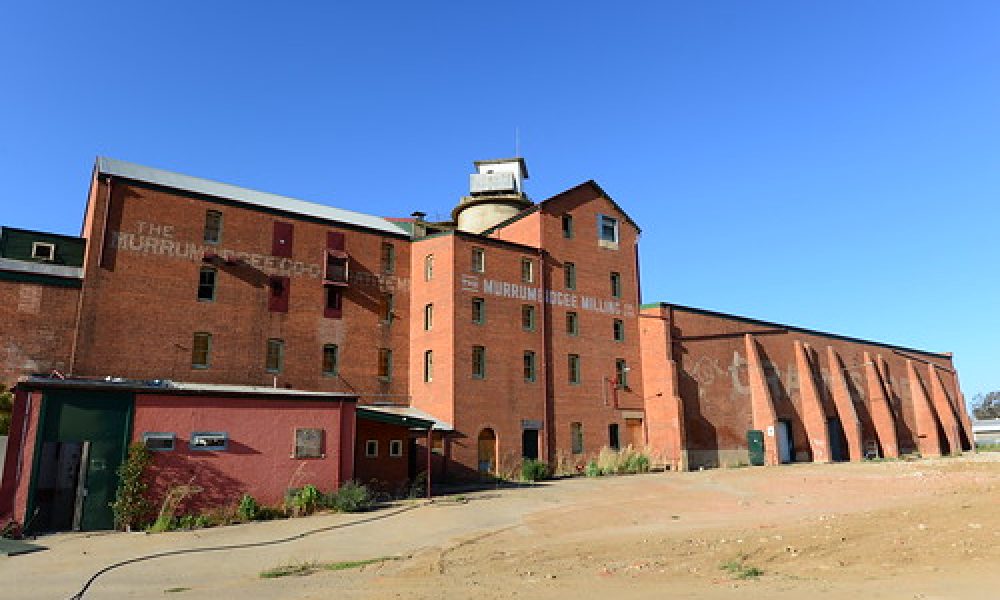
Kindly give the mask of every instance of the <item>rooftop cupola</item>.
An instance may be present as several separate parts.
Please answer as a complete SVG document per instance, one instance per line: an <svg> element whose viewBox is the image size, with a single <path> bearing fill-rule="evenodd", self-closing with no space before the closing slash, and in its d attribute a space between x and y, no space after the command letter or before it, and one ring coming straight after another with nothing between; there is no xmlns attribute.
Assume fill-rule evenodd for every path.
<svg viewBox="0 0 1000 600"><path fill-rule="evenodd" d="M452 216L459 230L474 233L479 233L513 216L533 204L523 190L523 181L529 178L524 158L516 158L475 161L476 173L470 175L470 194L462 198L459 204L452 212Z"/></svg>

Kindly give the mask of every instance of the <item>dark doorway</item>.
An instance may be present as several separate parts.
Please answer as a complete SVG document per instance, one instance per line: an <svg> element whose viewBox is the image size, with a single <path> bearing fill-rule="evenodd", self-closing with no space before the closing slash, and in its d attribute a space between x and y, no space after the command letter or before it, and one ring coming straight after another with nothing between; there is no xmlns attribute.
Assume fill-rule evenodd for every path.
<svg viewBox="0 0 1000 600"><path fill-rule="evenodd" d="M747 434L749 458L750 465L755 466L765 466L764 436L764 432L760 430L749 430Z"/></svg>
<svg viewBox="0 0 1000 600"><path fill-rule="evenodd" d="M616 422L609 425L609 447L614 450L620 450L619 426Z"/></svg>
<svg viewBox="0 0 1000 600"><path fill-rule="evenodd" d="M532 429L525 429L522 433L522 457L526 459L538 460L538 430Z"/></svg>
<svg viewBox="0 0 1000 600"><path fill-rule="evenodd" d="M407 465L408 467L407 476L410 481L414 481L417 475L417 456L418 446L416 438L411 437L408 441L407 456Z"/></svg>
<svg viewBox="0 0 1000 600"><path fill-rule="evenodd" d="M836 461L847 461L849 458L847 450L847 445L846 436L842 426L841 421L837 418L829 418L827 423L828 425L828 434L830 441L830 452L831 460Z"/></svg>
<svg viewBox="0 0 1000 600"><path fill-rule="evenodd" d="M794 447L791 422L787 420L778 420L776 424L776 431L779 454L779 462L784 464L793 462L794 452Z"/></svg>
<svg viewBox="0 0 1000 600"><path fill-rule="evenodd" d="M82 442L44 442L41 448L39 475L36 488L37 513L32 524L36 531L63 531L80 528L81 513L78 498L82 500L83 483L86 479L86 456L85 448L89 450L89 444Z"/></svg>

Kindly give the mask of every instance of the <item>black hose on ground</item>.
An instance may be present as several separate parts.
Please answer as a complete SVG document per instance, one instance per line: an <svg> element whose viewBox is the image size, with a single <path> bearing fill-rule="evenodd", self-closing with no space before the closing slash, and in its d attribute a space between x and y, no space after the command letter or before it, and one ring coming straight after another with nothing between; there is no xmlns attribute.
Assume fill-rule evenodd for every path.
<svg viewBox="0 0 1000 600"><path fill-rule="evenodd" d="M295 535L274 540L221 546L184 549L162 552L138 557L118 562L103 568L90 577L80 590L74 595L68 600L82 600L90 587L99 577L108 572L121 567L140 562L177 555L251 548L281 544L301 539L316 534L388 518L412 510L421 506L414 504L386 513L347 523L342 523L306 531Z"/></svg>

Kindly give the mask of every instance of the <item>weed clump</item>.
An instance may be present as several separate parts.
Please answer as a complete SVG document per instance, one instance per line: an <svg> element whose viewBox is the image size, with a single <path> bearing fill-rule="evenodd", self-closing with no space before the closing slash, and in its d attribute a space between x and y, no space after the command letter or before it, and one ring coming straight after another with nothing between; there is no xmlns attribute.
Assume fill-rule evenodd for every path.
<svg viewBox="0 0 1000 600"><path fill-rule="evenodd" d="M521 471L521 479L525 481L532 482L544 480L550 478L551 472L548 464L534 459L525 459L522 464Z"/></svg>

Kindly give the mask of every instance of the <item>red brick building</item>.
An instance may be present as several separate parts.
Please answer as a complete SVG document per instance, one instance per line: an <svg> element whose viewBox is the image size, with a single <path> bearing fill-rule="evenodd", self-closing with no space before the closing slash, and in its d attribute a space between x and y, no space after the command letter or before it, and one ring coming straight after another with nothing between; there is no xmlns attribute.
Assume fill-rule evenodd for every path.
<svg viewBox="0 0 1000 600"><path fill-rule="evenodd" d="M741 463L839 460L918 451L929 455L969 448L968 417L950 356L665 304L641 305L638 266L639 225L596 183L590 180L536 204L523 191L528 172L522 159L477 162L469 190L447 222L377 217L100 157L95 165L81 237L57 241L55 254L25 254L35 232L21 232L11 258L0 252L0 283L5 323L0 374L6 378L53 370L76 377L104 377L295 389L352 396L359 405L420 414L435 422L434 477L469 478L484 472L507 475L528 457L579 467L602 447L645 446L661 461L677 468ZM366 478L399 479L402 466L382 467L356 458L352 468ZM68 243L79 250L75 263L57 264L58 248ZM358 444L392 442L357 426Z"/></svg>

